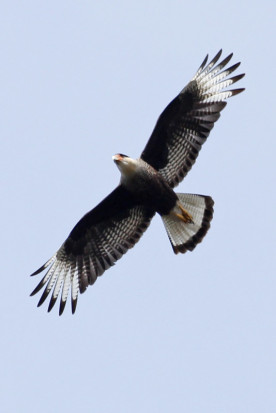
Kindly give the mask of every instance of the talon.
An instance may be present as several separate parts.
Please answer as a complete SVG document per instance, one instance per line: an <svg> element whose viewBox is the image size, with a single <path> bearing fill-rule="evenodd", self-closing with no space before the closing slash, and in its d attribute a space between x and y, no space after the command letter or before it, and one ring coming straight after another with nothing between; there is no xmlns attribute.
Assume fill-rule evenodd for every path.
<svg viewBox="0 0 276 413"><path fill-rule="evenodd" d="M193 223L194 225L194 222L192 217L188 212L187 210L183 208L183 207L179 202L178 205L182 213L183 214L180 214L176 213L176 216L186 223Z"/></svg>
<svg viewBox="0 0 276 413"><path fill-rule="evenodd" d="M194 222L191 216L187 211L184 215L184 213L181 214L175 213L175 217L176 216L180 219L185 223L190 223L194 224Z"/></svg>

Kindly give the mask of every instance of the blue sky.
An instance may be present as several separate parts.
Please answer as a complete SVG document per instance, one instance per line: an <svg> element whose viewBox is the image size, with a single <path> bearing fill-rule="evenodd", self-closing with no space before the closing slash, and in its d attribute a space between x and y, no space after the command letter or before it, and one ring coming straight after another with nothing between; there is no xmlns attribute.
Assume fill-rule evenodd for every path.
<svg viewBox="0 0 276 413"><path fill-rule="evenodd" d="M218 2L147 1L133 2L120 0L115 2L69 1L2 1L0 9L1 91L1 212L2 222L1 251L2 255L1 300L1 407L6 412L139 412L239 413L246 412L275 412L276 349L275 192L275 138L274 134L275 98L275 6L273 2ZM118 184L119 173L111 158L118 151L137 158L143 149L160 113L191 78L207 53L212 57L222 47L225 55L234 52L233 62L242 61L240 72L247 72L240 84L247 92L231 99L203 148L194 167L177 191L211 195L215 201L215 213L211 228L203 243L191 253L174 256L160 218L156 217L139 243L123 258L80 297L76 314L72 316L68 307L60 318L56 308L48 315L46 306L36 309L37 299L28 296L40 279L28 277L57 250L80 217L94 206Z"/></svg>

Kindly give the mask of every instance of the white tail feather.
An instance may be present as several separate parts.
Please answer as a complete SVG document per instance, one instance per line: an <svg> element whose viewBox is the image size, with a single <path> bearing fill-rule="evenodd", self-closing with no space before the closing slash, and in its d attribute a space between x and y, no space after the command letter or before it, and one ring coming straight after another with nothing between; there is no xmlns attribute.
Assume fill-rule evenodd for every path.
<svg viewBox="0 0 276 413"><path fill-rule="evenodd" d="M172 209L168 215L162 215L163 222L175 253L179 252L183 253L189 250L193 250L197 244L201 242L207 231L208 231L213 214L213 205L214 203L211 197L207 196L191 194L183 194L177 193L178 198L182 207L191 215L193 222L185 222L178 216L183 214L178 204Z"/></svg>

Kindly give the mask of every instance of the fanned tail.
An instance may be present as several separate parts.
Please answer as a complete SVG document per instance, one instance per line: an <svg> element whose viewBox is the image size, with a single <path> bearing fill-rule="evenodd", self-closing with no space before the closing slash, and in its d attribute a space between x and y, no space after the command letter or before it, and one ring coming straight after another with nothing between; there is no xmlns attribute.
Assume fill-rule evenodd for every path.
<svg viewBox="0 0 276 413"><path fill-rule="evenodd" d="M177 255L178 252L185 253L187 250L192 251L198 243L200 243L206 234L210 226L210 222L213 216L213 208L214 202L212 198L208 196L191 194L185 194L177 193L179 201L169 214L161 216L174 251Z"/></svg>

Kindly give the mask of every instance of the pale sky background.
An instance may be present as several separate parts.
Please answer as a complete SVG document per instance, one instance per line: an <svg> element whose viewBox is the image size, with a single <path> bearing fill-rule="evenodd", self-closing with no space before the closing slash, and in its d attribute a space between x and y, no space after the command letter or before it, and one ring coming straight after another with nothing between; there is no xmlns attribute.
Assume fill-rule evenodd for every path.
<svg viewBox="0 0 276 413"><path fill-rule="evenodd" d="M1 412L86 412L109 413L164 412L213 413L276 412L276 298L275 237L275 63L275 1L136 1L68 1L0 1L1 145L1 305L0 376ZM195 165L177 191L211 195L215 201L215 213L211 228L203 243L191 253L174 255L160 218L156 217L139 243L80 297L76 314L72 317L69 304L60 318L57 307L48 315L46 306L35 308L39 297L28 297L41 278L28 277L57 250L78 220L118 184L119 173L111 158L118 151L137 158L143 149L160 113L192 77L207 53L212 57L221 47L226 54L234 52L232 63L242 62L239 72L247 75L238 85L247 91L231 99L203 148Z"/></svg>

